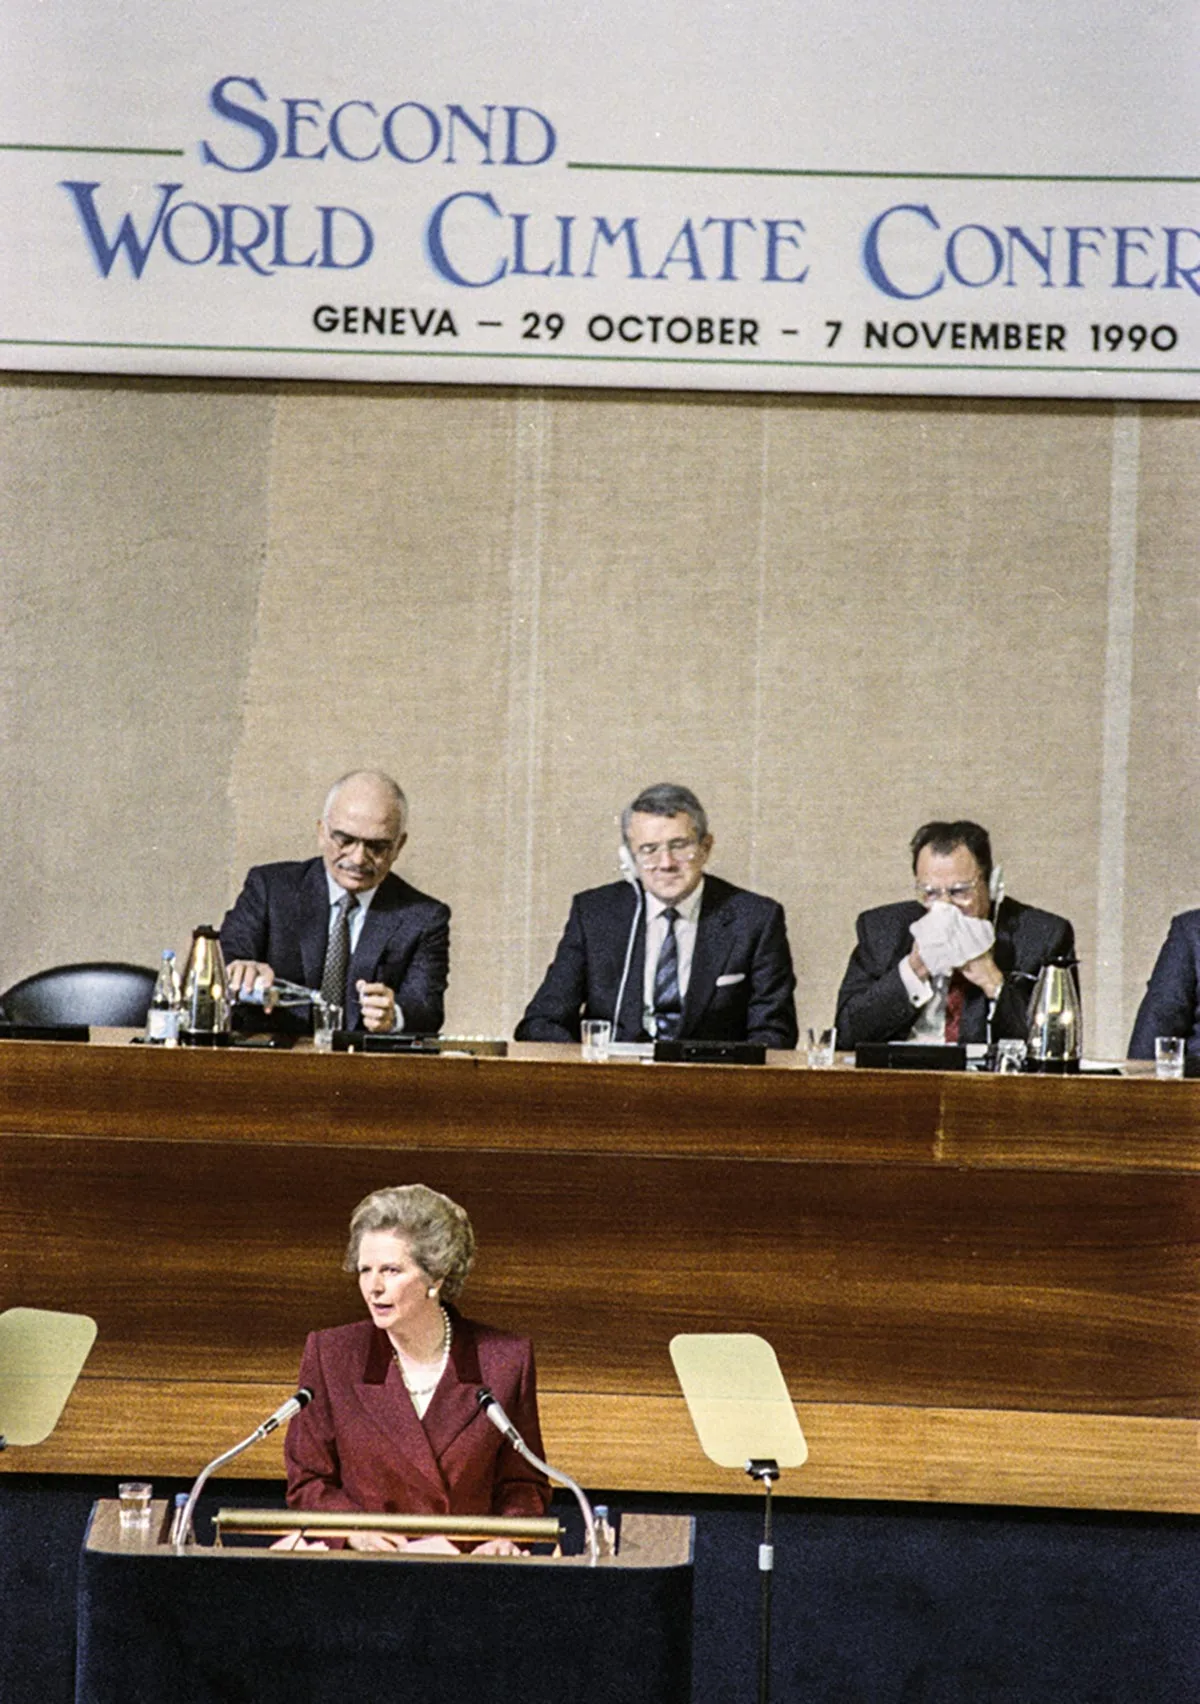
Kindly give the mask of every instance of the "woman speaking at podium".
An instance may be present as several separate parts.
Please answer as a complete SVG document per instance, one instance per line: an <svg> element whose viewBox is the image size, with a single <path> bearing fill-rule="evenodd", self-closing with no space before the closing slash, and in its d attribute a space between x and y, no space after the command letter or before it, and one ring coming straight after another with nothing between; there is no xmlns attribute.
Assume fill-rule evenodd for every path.
<svg viewBox="0 0 1200 1704"><path fill-rule="evenodd" d="M464 1208L433 1189L417 1184L376 1190L354 1209L344 1267L357 1276L369 1319L308 1335L298 1380L313 1391L313 1401L292 1419L285 1443L289 1506L306 1510L542 1516L549 1503L549 1485L501 1435L478 1406L476 1391L488 1385L535 1455L542 1455L532 1343L464 1318L454 1307L474 1259L475 1237ZM405 1547L403 1536L364 1531L346 1539L352 1549L381 1550ZM504 1538L477 1546L477 1552L512 1553L516 1547Z"/></svg>

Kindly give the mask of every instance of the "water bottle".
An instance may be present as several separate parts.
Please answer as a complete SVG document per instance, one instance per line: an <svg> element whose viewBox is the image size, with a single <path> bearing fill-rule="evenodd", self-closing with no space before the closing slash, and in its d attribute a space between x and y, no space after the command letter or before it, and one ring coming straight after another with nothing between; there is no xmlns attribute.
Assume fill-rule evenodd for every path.
<svg viewBox="0 0 1200 1704"><path fill-rule="evenodd" d="M180 1492L175 1495L171 1526L169 1536L169 1542L172 1547L177 1546L183 1540L183 1520L189 1495L187 1492ZM192 1537L189 1532L189 1543Z"/></svg>
<svg viewBox="0 0 1200 1704"><path fill-rule="evenodd" d="M166 949L162 952L161 964L147 1013L145 1040L149 1044L174 1046L178 1044L182 999L181 987L174 950Z"/></svg>
<svg viewBox="0 0 1200 1704"><path fill-rule="evenodd" d="M269 1012L281 1007L291 1007L312 1003L320 998L320 991L309 988L277 977L274 982L265 988L258 984L238 989L236 1001L243 1004L260 1006Z"/></svg>
<svg viewBox="0 0 1200 1704"><path fill-rule="evenodd" d="M598 1557L611 1557L616 1555L617 1542L615 1530L610 1521L608 1505L595 1505L593 1513L597 1552Z"/></svg>

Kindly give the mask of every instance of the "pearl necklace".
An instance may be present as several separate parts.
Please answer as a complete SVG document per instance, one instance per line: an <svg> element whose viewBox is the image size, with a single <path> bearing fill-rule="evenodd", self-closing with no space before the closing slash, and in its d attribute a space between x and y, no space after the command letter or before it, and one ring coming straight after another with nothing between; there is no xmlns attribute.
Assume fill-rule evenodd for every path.
<svg viewBox="0 0 1200 1704"><path fill-rule="evenodd" d="M435 1390L445 1371L448 1362L452 1340L452 1324L446 1309L439 1304L443 1322L442 1348L433 1378L429 1383L419 1384L411 1382L405 1367L399 1349L393 1344L393 1354L403 1382L408 1392L415 1397L428 1396Z"/></svg>

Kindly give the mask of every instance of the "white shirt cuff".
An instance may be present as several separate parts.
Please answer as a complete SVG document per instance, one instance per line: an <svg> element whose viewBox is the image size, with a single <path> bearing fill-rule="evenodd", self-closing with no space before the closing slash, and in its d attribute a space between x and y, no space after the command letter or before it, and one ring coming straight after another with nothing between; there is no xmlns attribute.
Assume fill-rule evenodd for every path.
<svg viewBox="0 0 1200 1704"><path fill-rule="evenodd" d="M923 981L912 968L908 955L906 955L899 965L899 973L911 1003L916 1008L921 1008L932 999L934 991L932 981Z"/></svg>

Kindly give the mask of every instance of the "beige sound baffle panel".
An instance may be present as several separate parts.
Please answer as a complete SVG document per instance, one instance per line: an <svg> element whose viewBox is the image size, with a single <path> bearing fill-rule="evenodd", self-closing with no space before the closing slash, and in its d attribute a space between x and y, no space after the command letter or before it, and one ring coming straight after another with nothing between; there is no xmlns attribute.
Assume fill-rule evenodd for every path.
<svg viewBox="0 0 1200 1704"><path fill-rule="evenodd" d="M325 785L348 766L376 763L396 772L412 797L411 835L398 869L454 908L448 1027L473 1034L509 1031L545 968L575 890L614 878L618 810L645 782L678 779L698 791L713 819L713 870L784 902L798 966L800 1022L829 1021L858 911L908 893L907 838L929 816L968 814L990 826L1012 895L1072 917L1079 941L1089 1051L1119 1053L1169 915L1200 899L1200 843L1186 805L1197 785L1200 594L1194 571L1196 407L243 384L14 377L0 388L6 742L0 752L20 880L5 885L3 982L73 956L149 961L230 904L249 862L308 855Z"/></svg>

